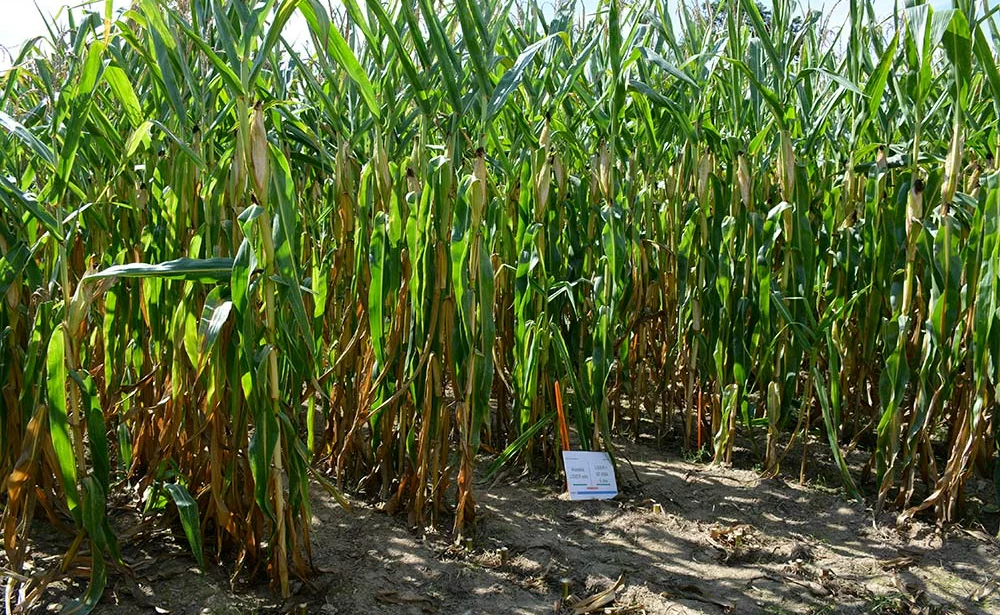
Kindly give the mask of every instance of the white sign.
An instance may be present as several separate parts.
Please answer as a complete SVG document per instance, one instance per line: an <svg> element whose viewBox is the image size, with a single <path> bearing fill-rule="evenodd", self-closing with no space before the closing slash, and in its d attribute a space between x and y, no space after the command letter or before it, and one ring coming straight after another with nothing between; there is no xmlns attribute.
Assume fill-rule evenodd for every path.
<svg viewBox="0 0 1000 615"><path fill-rule="evenodd" d="M609 455L605 452L562 451L569 492L571 500L610 499L618 494L613 465Z"/></svg>

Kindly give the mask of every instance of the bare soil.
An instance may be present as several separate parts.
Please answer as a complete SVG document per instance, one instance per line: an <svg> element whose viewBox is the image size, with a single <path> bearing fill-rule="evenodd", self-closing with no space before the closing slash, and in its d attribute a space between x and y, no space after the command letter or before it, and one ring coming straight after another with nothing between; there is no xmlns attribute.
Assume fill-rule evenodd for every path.
<svg viewBox="0 0 1000 615"><path fill-rule="evenodd" d="M213 614L273 613L445 615L574 613L573 607L620 582L612 600L588 612L663 615L693 613L908 613L1000 614L1000 543L975 522L940 529L919 520L898 528L891 513L877 517L863 504L847 501L838 491L785 478L761 479L756 472L689 462L649 446L625 444L622 452L632 463L620 466L621 494L615 501L568 502L557 477L503 477L478 489L479 520L472 544L452 545L448 531L419 531L406 525L405 515L389 517L368 503L354 500L354 513L346 513L320 487L313 490L313 555L317 573L306 582L296 582L292 599L281 603L261 585L230 584L224 562L199 573L179 532L166 532L122 546L135 571L132 579L113 574L97 614L132 615L136 613ZM49 588L53 611L81 587ZM38 567L60 551L41 542L33 547ZM562 600L564 584L571 598Z"/></svg>

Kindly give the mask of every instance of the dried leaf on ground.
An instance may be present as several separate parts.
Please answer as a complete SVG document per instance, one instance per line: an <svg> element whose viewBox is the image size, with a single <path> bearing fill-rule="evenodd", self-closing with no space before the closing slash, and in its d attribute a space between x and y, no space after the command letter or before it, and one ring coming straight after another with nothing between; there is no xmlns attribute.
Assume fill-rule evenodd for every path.
<svg viewBox="0 0 1000 615"><path fill-rule="evenodd" d="M598 612L615 601L617 597L617 591L624 585L624 575L620 575L618 579L611 587L596 594L588 598L568 604L573 610L574 615L583 615Z"/></svg>

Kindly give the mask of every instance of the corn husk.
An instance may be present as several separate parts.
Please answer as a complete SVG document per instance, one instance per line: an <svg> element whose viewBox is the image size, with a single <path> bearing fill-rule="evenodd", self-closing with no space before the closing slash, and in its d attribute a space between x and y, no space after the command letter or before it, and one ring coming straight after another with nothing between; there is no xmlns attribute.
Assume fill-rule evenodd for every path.
<svg viewBox="0 0 1000 615"><path fill-rule="evenodd" d="M256 194L261 202L265 202L270 172L268 156L268 143L263 110L260 102L255 105L252 115L250 130L250 166Z"/></svg>

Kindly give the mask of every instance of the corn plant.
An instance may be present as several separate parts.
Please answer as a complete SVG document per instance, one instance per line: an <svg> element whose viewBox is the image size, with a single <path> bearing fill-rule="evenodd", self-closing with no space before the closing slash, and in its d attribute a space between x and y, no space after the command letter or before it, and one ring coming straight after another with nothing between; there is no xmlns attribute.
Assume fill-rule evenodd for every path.
<svg viewBox="0 0 1000 615"><path fill-rule="evenodd" d="M280 594L310 569L310 487L369 498L417 526L450 523L456 540L475 532L477 461L489 452L488 474L509 463L537 469L558 467L561 445L555 403L564 399L572 446L613 451L615 436L654 434L663 445L703 449L725 464L742 438L768 473L781 472L796 445L800 478L817 462L816 438L842 478L845 493L910 516L930 511L941 522L960 518L965 484L973 475L1000 477L996 386L1000 353L1000 176L995 168L1000 90L993 9L964 0L942 10L919 2L880 22L869 4L852 0L842 25L788 1L725 0L707 8L654 0L603 0L589 16L573 3L348 0L334 13L317 0L139 0L127 11L68 11L68 22L24 46L0 81L0 387L0 472L7 478L1 526L12 571L7 601L30 605L52 579L85 568L91 581L74 612L93 609L111 572L126 566L108 519L108 502L176 514L195 558L266 575ZM23 577L32 519L40 514L68 536L60 568ZM292 18L305 22L311 41L304 49L285 40ZM862 468L847 463L860 450L868 454Z"/></svg>

